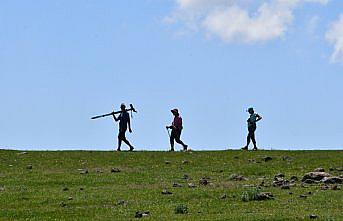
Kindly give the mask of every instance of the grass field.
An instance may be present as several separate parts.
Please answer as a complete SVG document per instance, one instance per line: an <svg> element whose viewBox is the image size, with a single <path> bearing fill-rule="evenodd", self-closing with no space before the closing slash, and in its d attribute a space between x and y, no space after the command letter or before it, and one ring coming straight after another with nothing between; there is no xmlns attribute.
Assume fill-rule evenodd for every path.
<svg viewBox="0 0 343 221"><path fill-rule="evenodd" d="M342 175L341 171L329 171L330 167L343 167L343 151L260 151L254 152L232 151L198 152L132 152L61 151L57 152L28 152L23 154L19 151L0 150L0 220L140 220L134 216L137 211L149 211L151 215L141 218L141 220L308 220L311 213L319 216L314 220L343 220L343 190L320 190L321 184L301 186L301 176L321 166L328 172L334 175ZM242 201L242 194L260 184L263 179L265 184L260 191L271 192L275 199L260 201ZM285 190L272 185L273 177L281 171L287 180L294 175L300 177L295 186ZM175 208L180 205L186 206L189 211L185 214L175 214ZM230 179L231 174L241 174L249 180L235 181ZM199 186L199 179L207 177L211 184ZM173 193L165 196L161 193L164 188ZM121 169L116 173L110 173L113 167ZM269 156L273 159L265 162L262 157ZM173 183L180 183L183 187L173 187ZM196 184L196 188L189 188L188 183ZM87 169L88 174L79 174ZM184 180L185 173L190 177ZM225 193L227 198L220 199Z"/></svg>

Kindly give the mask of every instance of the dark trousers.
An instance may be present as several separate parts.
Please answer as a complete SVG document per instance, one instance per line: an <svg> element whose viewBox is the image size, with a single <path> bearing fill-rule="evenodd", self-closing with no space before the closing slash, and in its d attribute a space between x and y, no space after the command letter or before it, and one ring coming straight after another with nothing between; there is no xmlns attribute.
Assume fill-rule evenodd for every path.
<svg viewBox="0 0 343 221"><path fill-rule="evenodd" d="M119 129L118 140L118 150L120 150L122 142L123 140L131 149L132 147L132 146L128 140L127 140L125 135L126 131L126 129Z"/></svg>
<svg viewBox="0 0 343 221"><path fill-rule="evenodd" d="M173 151L174 147L174 140L178 143L182 145L184 147L186 146L180 139L182 131L182 129L172 129L170 139L171 148Z"/></svg>
<svg viewBox="0 0 343 221"><path fill-rule="evenodd" d="M250 125L249 127L248 125L248 130L247 143L247 147L250 143L251 140L254 145L255 148L256 146L256 141L255 137L256 125Z"/></svg>

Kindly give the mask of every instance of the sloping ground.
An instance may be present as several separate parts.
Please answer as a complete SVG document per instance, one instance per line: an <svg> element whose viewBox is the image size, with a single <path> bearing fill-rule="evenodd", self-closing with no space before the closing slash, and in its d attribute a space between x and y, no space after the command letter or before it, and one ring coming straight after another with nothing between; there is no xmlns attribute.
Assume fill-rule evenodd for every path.
<svg viewBox="0 0 343 221"><path fill-rule="evenodd" d="M135 215L136 211L150 212L149 216L145 216L140 220L310 220L311 213L317 216L316 220L343 220L343 193L340 185L327 185L325 191L322 183L300 185L304 174L322 166L326 172L336 176L342 175L343 151L261 151L253 152L231 151L173 153L167 152L104 152L84 151L30 152L9 151L1 150L0 155L0 220L136 220ZM271 192L274 199L244 202L241 195L256 191L257 185L264 192ZM273 186L274 175L283 173L288 181L293 175L300 179L288 185L290 189ZM188 214L175 214L175 207L183 208L187 207ZM161 194L164 188L173 194ZM111 172L111 168L118 168L121 172L115 171ZM173 187L174 183L181 185L181 187ZM193 188L188 187L189 183L194 184ZM202 185L198 183L201 178L206 178L201 181ZM244 176L238 178L232 174Z"/></svg>

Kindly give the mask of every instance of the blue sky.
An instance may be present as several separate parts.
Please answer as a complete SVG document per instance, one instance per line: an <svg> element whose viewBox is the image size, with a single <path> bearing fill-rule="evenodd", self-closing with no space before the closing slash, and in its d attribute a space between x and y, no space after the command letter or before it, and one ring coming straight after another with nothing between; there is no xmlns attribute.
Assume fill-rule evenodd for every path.
<svg viewBox="0 0 343 221"><path fill-rule="evenodd" d="M0 148L29 149L93 149L110 150L116 148L117 125L109 118L91 121L89 117L119 109L120 102L133 103L138 110L133 119L133 132L128 137L138 150L166 150L169 146L165 126L173 120L169 109L178 107L184 120L183 140L194 149L216 149L239 148L245 144L247 115L246 108L253 106L263 119L258 126L257 134L258 146L268 149L289 149L342 148L343 123L341 117L343 88L343 19L339 19L343 11L343 0L299 0L243 1L213 0L209 6L207 0L153 0L49 1L36 0L32 1L2 0L0 6Z"/></svg>

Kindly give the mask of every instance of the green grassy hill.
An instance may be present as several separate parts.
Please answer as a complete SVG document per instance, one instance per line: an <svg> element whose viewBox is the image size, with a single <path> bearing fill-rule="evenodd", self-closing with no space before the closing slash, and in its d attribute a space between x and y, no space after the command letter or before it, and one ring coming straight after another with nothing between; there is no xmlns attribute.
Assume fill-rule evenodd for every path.
<svg viewBox="0 0 343 221"><path fill-rule="evenodd" d="M304 174L320 167L332 175L343 175L341 169L343 165L343 151L260 151L254 152L232 151L198 152L132 152L61 151L57 152L26 152L1 150L0 155L0 220L140 220L134 216L137 211L149 211L150 215L141 218L141 220L303 220L310 220L310 214L318 215L315 220L343 220L343 193L339 186L328 185L329 190L322 190L324 183L300 185ZM290 189L273 186L274 175L283 173L288 181L293 176L297 176L299 180L290 185ZM258 191L271 192L275 199L243 202L242 196L256 195ZM187 208L187 214L176 214L175 207ZM245 176L246 180L236 181L234 174ZM198 184L201 178L206 178L207 185ZM118 168L121 172L111 172L111 168ZM162 194L164 188L173 194ZM180 184L182 187L173 187L174 183ZM192 188L188 187L190 183L196 186Z"/></svg>

